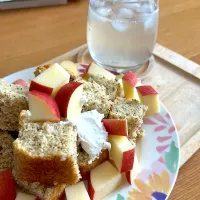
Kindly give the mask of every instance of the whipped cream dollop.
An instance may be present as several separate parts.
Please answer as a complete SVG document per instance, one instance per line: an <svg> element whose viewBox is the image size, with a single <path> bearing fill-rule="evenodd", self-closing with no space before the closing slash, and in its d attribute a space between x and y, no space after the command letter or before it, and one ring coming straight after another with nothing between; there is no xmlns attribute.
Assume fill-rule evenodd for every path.
<svg viewBox="0 0 200 200"><path fill-rule="evenodd" d="M104 127L101 121L104 117L104 115L94 110L91 111L85 112L80 114L80 117L78 123L76 124L78 133L79 141L80 142L82 147L89 155L90 159L88 163L92 163L99 155L102 149L106 149L110 150L111 146L111 144L107 141L108 133L106 132Z"/></svg>

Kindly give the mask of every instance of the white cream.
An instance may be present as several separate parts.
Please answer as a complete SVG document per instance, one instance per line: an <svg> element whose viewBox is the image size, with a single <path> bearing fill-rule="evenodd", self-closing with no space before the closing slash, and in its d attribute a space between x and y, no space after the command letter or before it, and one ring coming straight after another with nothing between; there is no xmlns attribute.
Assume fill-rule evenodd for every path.
<svg viewBox="0 0 200 200"><path fill-rule="evenodd" d="M96 159L99 155L102 149L109 149L110 151L111 146L109 142L107 142L108 133L105 130L101 121L103 120L104 115L99 113L95 110L90 111L86 112L80 114L80 118L77 124L76 123L79 139L79 140L83 149L89 154L90 159L88 163L90 163Z"/></svg>

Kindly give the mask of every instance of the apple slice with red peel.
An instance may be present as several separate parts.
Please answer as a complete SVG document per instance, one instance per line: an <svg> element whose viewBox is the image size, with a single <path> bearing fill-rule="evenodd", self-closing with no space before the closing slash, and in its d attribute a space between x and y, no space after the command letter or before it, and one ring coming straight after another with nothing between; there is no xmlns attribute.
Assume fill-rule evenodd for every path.
<svg viewBox="0 0 200 200"><path fill-rule="evenodd" d="M92 170L91 169L90 176L88 183L88 192L91 200L100 200L108 195L113 192L116 188L120 186L122 181L122 174L120 174L118 170L108 161L106 161Z"/></svg>
<svg viewBox="0 0 200 200"><path fill-rule="evenodd" d="M128 129L127 120L125 119L103 119L102 121L105 128L109 135L113 135L128 136Z"/></svg>
<svg viewBox="0 0 200 200"><path fill-rule="evenodd" d="M14 179L12 174L12 170L11 169L7 169L5 170L1 170L0 173L0 199L3 200L15 200L16 196L16 192Z"/></svg>
<svg viewBox="0 0 200 200"><path fill-rule="evenodd" d="M28 85L23 79L19 79L15 81L14 80L13 84L18 85L20 85L28 87Z"/></svg>
<svg viewBox="0 0 200 200"><path fill-rule="evenodd" d="M66 70L75 78L77 78L79 74L77 65L71 61L64 61L59 64Z"/></svg>
<svg viewBox="0 0 200 200"><path fill-rule="evenodd" d="M135 153L134 162L133 169L130 171L126 172L126 177L129 184L131 185L135 182L134 181L139 173L141 172L141 168L137 157Z"/></svg>
<svg viewBox="0 0 200 200"><path fill-rule="evenodd" d="M69 120L69 121L76 122L78 119L82 109L82 100L81 102L83 88L83 84L78 82L70 82L62 87L58 92L55 97L55 99L59 107L61 115Z"/></svg>
<svg viewBox="0 0 200 200"><path fill-rule="evenodd" d="M128 99L135 99L139 101L140 101L140 99L137 92L136 87L139 81L139 79L135 73L134 75L134 73L130 71L126 73L125 74L122 79L124 91L125 97Z"/></svg>
<svg viewBox="0 0 200 200"><path fill-rule="evenodd" d="M90 198L85 186L83 181L80 181L80 182L74 185L69 186L65 188L65 192L67 200L90 200Z"/></svg>
<svg viewBox="0 0 200 200"><path fill-rule="evenodd" d="M93 75L96 76L98 75L103 76L107 79L111 80L115 80L115 78L116 76L110 72L103 68L99 66L94 63L91 63L86 69L85 73L83 74L83 78L86 80L88 80L89 77Z"/></svg>
<svg viewBox="0 0 200 200"><path fill-rule="evenodd" d="M53 91L53 88L45 86L46 85L42 85L32 80L31 82L29 91L33 91L34 90L38 91L51 95Z"/></svg>
<svg viewBox="0 0 200 200"><path fill-rule="evenodd" d="M50 90L52 90L52 91L51 95L54 97L59 89L64 85L69 82L70 78L70 74L61 66L58 64L56 63L52 65L46 70L42 73L37 76L33 81L34 81L32 84L30 88L30 91L35 90L49 94ZM37 84L33 84L34 83L39 83Z"/></svg>
<svg viewBox="0 0 200 200"><path fill-rule="evenodd" d="M157 92L152 86L148 85L143 85L145 86L138 86L137 89L142 103L148 106L148 109L146 113L146 116L149 116L160 112L160 105L159 96Z"/></svg>
<svg viewBox="0 0 200 200"><path fill-rule="evenodd" d="M134 160L135 150L134 148L126 136L119 136L109 135L109 141L111 144L110 157L114 162L118 169L121 173L130 171L131 169L132 171Z"/></svg>
<svg viewBox="0 0 200 200"><path fill-rule="evenodd" d="M37 197L36 197L32 195L20 192L18 192L15 200L37 200Z"/></svg>
<svg viewBox="0 0 200 200"><path fill-rule="evenodd" d="M49 95L48 94L32 90L34 91L30 91L28 96L29 102L29 109L31 113L31 120L34 121L46 121L59 122L60 120L60 114L58 106L55 100Z"/></svg>

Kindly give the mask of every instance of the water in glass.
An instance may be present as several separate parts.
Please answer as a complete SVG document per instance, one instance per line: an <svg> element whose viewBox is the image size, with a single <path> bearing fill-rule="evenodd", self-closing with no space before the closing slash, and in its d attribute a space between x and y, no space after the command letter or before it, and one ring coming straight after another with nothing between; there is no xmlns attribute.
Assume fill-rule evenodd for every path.
<svg viewBox="0 0 200 200"><path fill-rule="evenodd" d="M158 20L159 12L158 5L152 0L125 0L127 1L121 0L90 0L87 29L87 40L89 51L92 57L96 62L100 64L118 68L129 68L133 67L138 66L144 63L149 59L151 55L156 41L157 35Z"/></svg>

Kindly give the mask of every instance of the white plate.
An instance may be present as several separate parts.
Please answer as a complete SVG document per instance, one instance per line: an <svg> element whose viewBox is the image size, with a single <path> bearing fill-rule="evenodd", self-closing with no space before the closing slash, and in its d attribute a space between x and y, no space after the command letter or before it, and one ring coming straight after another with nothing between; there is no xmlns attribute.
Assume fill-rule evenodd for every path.
<svg viewBox="0 0 200 200"><path fill-rule="evenodd" d="M150 117L145 118L144 121L143 127L145 130L145 136L137 144L137 149L139 160L142 170L135 180L135 184L130 186L124 178L123 185L103 200L140 200L152 198L154 200L163 200L167 199L171 192L174 186L177 176L179 167L180 155L180 147L178 135L172 118L167 110L161 102L161 112ZM3 79L9 82L12 82L20 78L26 80L32 79L34 76L33 72L35 68L31 68L9 75ZM82 69L79 71L83 72L84 68L79 65Z"/></svg>

